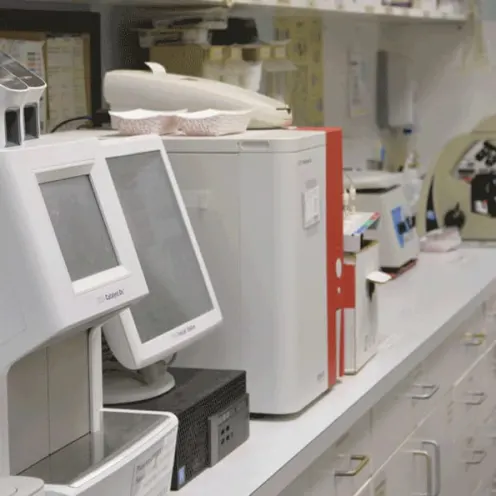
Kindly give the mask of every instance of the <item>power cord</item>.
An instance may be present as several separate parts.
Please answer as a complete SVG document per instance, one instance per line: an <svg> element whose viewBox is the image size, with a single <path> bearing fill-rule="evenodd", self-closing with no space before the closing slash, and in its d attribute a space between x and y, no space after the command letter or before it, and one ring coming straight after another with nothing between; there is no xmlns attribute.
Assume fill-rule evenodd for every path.
<svg viewBox="0 0 496 496"><path fill-rule="evenodd" d="M92 118L89 116L79 116L73 118L67 119L61 122L54 127L50 132L50 133L54 133L62 127L70 123L75 122L82 120L88 120L92 122Z"/></svg>

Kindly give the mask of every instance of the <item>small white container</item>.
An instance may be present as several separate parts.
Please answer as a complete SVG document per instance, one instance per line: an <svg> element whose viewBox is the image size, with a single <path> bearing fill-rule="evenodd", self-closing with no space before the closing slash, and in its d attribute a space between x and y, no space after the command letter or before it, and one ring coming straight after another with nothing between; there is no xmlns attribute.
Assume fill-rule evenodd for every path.
<svg viewBox="0 0 496 496"><path fill-rule="evenodd" d="M190 136L218 136L242 133L246 131L251 118L251 110L229 111L224 111L208 109L202 111L180 114L179 130L183 133Z"/></svg>
<svg viewBox="0 0 496 496"><path fill-rule="evenodd" d="M108 111L111 118L111 122L112 128L118 130L120 134L127 135L157 134L160 135L172 134L177 132L180 118L178 117L187 110L171 111L172 112L157 111L152 111L140 109L119 112L113 111Z"/></svg>

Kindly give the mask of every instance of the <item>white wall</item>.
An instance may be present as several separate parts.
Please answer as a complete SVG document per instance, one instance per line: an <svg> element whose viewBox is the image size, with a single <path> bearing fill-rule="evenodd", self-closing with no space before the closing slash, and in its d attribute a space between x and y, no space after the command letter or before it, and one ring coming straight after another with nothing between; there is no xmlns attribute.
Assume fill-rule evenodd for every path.
<svg viewBox="0 0 496 496"><path fill-rule="evenodd" d="M464 62L464 53L466 48L471 46L470 25L462 29L455 26L432 26L412 26L401 33L403 45L412 58L414 73L419 85L417 106L419 127L419 132L417 145L422 165L428 168L435 161L445 143L458 134L471 131L484 117L496 113L496 70L490 59L485 66L474 67L472 58ZM488 34L496 33L496 23L492 22L485 26Z"/></svg>
<svg viewBox="0 0 496 496"><path fill-rule="evenodd" d="M374 156L378 147L379 135L375 124L376 54L380 44L381 28L379 22L344 17L329 16L324 19L323 43L324 47L324 79L325 83L324 100L324 121L326 125L341 127L343 131L344 141L344 164L356 167L365 166L366 161ZM366 75L366 84L370 105L369 114L354 118L350 117L348 101L348 78L349 56L351 50L359 50L367 68Z"/></svg>

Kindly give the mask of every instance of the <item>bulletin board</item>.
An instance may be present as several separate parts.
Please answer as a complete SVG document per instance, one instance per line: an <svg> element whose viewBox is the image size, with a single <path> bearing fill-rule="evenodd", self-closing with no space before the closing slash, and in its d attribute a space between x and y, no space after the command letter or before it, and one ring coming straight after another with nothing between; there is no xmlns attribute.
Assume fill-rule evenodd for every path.
<svg viewBox="0 0 496 496"><path fill-rule="evenodd" d="M309 17L274 17L274 26L277 40L290 40L288 52L288 57L296 66L298 70L286 74L286 87L287 91L286 100L292 107L294 124L301 126L320 126L324 125L323 92L322 38L322 23L320 19Z"/></svg>
<svg viewBox="0 0 496 496"><path fill-rule="evenodd" d="M50 11L0 9L0 48L9 52L47 81L48 87L45 100L42 104L48 129L63 120L83 115L94 115L101 106L101 78L100 14L92 12Z"/></svg>

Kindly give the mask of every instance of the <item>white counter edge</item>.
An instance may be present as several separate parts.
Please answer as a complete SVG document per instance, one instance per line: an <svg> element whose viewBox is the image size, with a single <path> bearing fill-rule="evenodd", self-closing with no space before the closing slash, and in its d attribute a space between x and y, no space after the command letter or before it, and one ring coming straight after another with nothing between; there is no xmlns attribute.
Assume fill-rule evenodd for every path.
<svg viewBox="0 0 496 496"><path fill-rule="evenodd" d="M308 443L269 476L258 484L253 480L245 484L241 481L234 481L237 472L241 475L244 471L240 465L246 457L242 446L230 455L218 465L205 471L179 492L179 496L276 496L328 449L385 395L404 379L457 329L461 322L466 319L485 301L492 295L496 294L496 250L469 249L458 252L472 254L467 267L462 267L460 271L453 267L451 275L459 275L463 286L466 276L474 280L469 281L462 297L463 302L454 303L449 316L439 325L434 325L418 331L416 335L404 333L389 347L380 350L379 354L356 376L345 378L343 384L337 386L299 417L290 422L288 435L292 428L297 428L301 418L322 409L332 402L340 412L329 411L330 423L317 436L308 438ZM265 442L271 445L271 440L266 437L272 429L277 430L286 429L289 423L281 427L281 424L257 420L250 423L255 432L257 447L263 448L264 441L260 438L266 430ZM492 270L488 270L484 262L492 262ZM362 395L353 387L355 382L362 391ZM262 452L258 456L264 458L271 454ZM453 282L448 280L447 287ZM420 270L420 266L412 270ZM363 384L368 382L370 376L370 384Z"/></svg>

